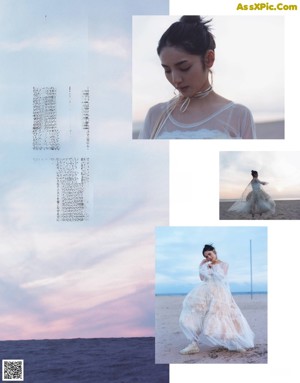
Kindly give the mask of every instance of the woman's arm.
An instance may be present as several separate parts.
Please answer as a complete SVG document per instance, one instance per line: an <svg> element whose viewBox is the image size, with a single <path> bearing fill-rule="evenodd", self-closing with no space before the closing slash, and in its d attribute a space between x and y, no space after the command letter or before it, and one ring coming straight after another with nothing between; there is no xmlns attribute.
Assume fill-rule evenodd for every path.
<svg viewBox="0 0 300 383"><path fill-rule="evenodd" d="M244 107L244 113L242 121L241 132L241 138L246 139L256 139L256 128L253 117L251 112L248 108Z"/></svg>
<svg viewBox="0 0 300 383"><path fill-rule="evenodd" d="M269 182L265 182L263 181L257 180L260 184L265 185L269 184L267 183Z"/></svg>
<svg viewBox="0 0 300 383"><path fill-rule="evenodd" d="M139 134L138 139L149 139L151 134L152 127L151 118L151 110L149 110L147 114L145 119L144 124Z"/></svg>
<svg viewBox="0 0 300 383"><path fill-rule="evenodd" d="M207 280L207 279L209 275L210 273L211 275L211 271L207 270L209 269L207 268L202 267L209 261L206 259L202 260L202 261L199 266L199 276L201 281L203 281Z"/></svg>
<svg viewBox="0 0 300 383"><path fill-rule="evenodd" d="M228 267L229 267L227 263L220 261L218 264L219 267L212 267L212 275L217 278L217 279L222 280L227 277Z"/></svg>
<svg viewBox="0 0 300 383"><path fill-rule="evenodd" d="M160 103L151 107L148 111L145 119L143 127L140 132L138 138L141 139L150 139L154 128L159 117L164 109L164 103Z"/></svg>

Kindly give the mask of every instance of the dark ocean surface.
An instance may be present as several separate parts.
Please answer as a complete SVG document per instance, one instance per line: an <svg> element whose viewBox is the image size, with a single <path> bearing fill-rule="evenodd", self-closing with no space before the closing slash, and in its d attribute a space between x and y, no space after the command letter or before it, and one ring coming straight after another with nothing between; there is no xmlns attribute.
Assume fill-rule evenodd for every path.
<svg viewBox="0 0 300 383"><path fill-rule="evenodd" d="M76 382L91 383L169 383L169 365L154 365L155 342L153 336L143 338L111 338L89 339L43 340L0 341L1 376L2 378L2 359L24 359L24 382L29 383L72 383Z"/></svg>

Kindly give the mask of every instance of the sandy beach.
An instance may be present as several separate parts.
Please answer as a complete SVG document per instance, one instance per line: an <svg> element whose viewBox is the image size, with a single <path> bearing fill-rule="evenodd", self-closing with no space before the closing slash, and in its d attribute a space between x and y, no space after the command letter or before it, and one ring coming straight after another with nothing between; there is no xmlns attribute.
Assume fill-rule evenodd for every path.
<svg viewBox="0 0 300 383"><path fill-rule="evenodd" d="M200 345L201 349L199 353L191 355L182 355L178 352L189 343L181 331L178 321L184 296L156 296L156 325L155 348L155 363L185 363L189 364L200 363L210 364L215 363L221 364L236 363L234 364L253 363L258 364L267 363L267 294L254 294L252 300L250 294L242 295L234 295L234 298L248 322L255 335L255 348L242 352L229 351L221 348L211 347L204 345Z"/></svg>
<svg viewBox="0 0 300 383"><path fill-rule="evenodd" d="M232 202L220 202L219 209L219 216L220 220L296 220L300 219L300 200L276 200L276 211L274 215L267 213L260 216L257 213L253 219L250 214L240 214L238 215L233 212L228 211L229 207L234 203Z"/></svg>

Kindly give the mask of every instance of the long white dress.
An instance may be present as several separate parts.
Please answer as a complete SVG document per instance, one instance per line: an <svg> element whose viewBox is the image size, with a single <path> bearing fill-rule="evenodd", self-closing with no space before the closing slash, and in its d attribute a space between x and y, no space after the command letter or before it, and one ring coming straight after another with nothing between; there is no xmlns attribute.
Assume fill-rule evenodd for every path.
<svg viewBox="0 0 300 383"><path fill-rule="evenodd" d="M172 109L172 100L166 103L161 103L154 106L148 111L143 128L139 134L139 139L150 139L157 123L162 118L161 126L153 138L158 139L249 139L256 138L255 126L252 115L249 109L242 105L230 102L223 106L217 111L197 122L189 124L181 123L174 118L171 111L167 112L168 108Z"/></svg>
<svg viewBox="0 0 300 383"><path fill-rule="evenodd" d="M252 189L249 193L248 186L242 196L240 200L236 201L228 210L233 212L242 214L244 213L248 214L253 213L251 214L256 214L268 213L275 214L276 203L269 194L264 191L262 186L266 182L261 182L257 177L251 180L250 185Z"/></svg>
<svg viewBox="0 0 300 383"><path fill-rule="evenodd" d="M180 326L184 334L189 340L214 346L219 346L224 347L229 350L234 350L238 351L254 347L254 334L250 328L248 323L233 298L230 291L226 276L228 266L225 262L220 262L209 268L207 263L199 266L199 273L204 282L200 284L190 291L183 301L183 305L179 320Z"/></svg>

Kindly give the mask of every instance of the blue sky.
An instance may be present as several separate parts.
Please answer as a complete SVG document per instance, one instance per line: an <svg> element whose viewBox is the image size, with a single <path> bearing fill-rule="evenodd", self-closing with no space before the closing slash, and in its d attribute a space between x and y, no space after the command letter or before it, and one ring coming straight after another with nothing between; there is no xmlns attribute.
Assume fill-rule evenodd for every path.
<svg viewBox="0 0 300 383"><path fill-rule="evenodd" d="M156 230L156 294L175 294L186 293L193 288L196 284L201 283L198 274L198 267L203 258L202 254L202 250L205 244L212 244L216 248L219 259L229 264L229 268L228 279L233 292L250 292L250 239L252 248L253 284L253 291L267 291L267 227L158 227Z"/></svg>
<svg viewBox="0 0 300 383"><path fill-rule="evenodd" d="M0 275L0 339L24 339L129 336L148 336L154 333L154 228L156 224L168 225L168 145L160 142L153 149L145 143L136 143L131 140L131 14L168 13L168 1L156 0L145 3L138 0L105 2L101 1L32 0L28 1L0 1L0 113L1 117L0 166L1 187L0 192L0 258L1 262ZM56 163L49 158L89 157L91 173L90 191L91 217L87 222L56 222ZM57 122L60 132L61 149L57 152L32 150L32 87L53 86L57 88ZM86 149L80 127L80 92L88 86L90 91L90 150ZM72 90L71 112L68 103L69 85Z"/></svg>

